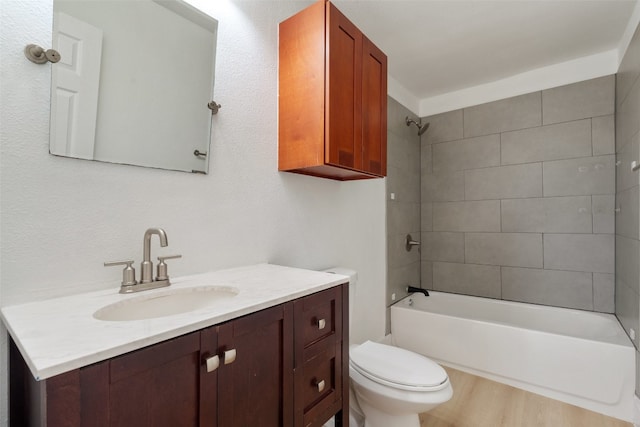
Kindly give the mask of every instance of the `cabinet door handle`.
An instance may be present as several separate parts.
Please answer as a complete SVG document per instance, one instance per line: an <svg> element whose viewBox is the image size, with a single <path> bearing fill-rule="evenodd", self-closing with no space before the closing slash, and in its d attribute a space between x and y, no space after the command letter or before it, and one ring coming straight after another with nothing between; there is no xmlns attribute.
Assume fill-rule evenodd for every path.
<svg viewBox="0 0 640 427"><path fill-rule="evenodd" d="M218 354L214 356L212 356L205 359L206 363L207 372L212 372L216 370L219 366L220 362Z"/></svg>
<svg viewBox="0 0 640 427"><path fill-rule="evenodd" d="M224 364L227 365L233 363L236 359L236 349L230 349L232 350L225 351L224 354Z"/></svg>
<svg viewBox="0 0 640 427"><path fill-rule="evenodd" d="M325 386L325 381L323 380L316 382L316 385L318 389L318 392L322 392L324 390Z"/></svg>
<svg viewBox="0 0 640 427"><path fill-rule="evenodd" d="M318 329L321 330L325 328L326 324L326 323L325 319L320 319L318 322Z"/></svg>

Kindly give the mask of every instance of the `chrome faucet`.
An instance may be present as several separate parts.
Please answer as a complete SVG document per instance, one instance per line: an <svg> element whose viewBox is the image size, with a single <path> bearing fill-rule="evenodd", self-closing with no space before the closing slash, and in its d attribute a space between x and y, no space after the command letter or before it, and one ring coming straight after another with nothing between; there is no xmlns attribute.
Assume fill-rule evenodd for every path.
<svg viewBox="0 0 640 427"><path fill-rule="evenodd" d="M181 258L181 255L161 256L158 257L159 263L157 267L157 273L155 281L153 277L153 264L151 260L151 236L155 234L159 236L161 247L166 247L168 244L166 233L162 228L148 228L144 234L143 249L143 260L141 264L141 278L139 283L135 278L135 271L132 266L133 260L109 262L104 262L104 266L127 265L123 271L123 279L121 285L120 293L129 293L169 286L171 284L168 276L167 269L166 259Z"/></svg>
<svg viewBox="0 0 640 427"><path fill-rule="evenodd" d="M143 260L141 264L141 278L140 282L141 284L153 282L153 264L151 260L151 236L155 234L159 236L161 247L166 247L168 244L166 233L162 228L148 228L144 234L143 249Z"/></svg>

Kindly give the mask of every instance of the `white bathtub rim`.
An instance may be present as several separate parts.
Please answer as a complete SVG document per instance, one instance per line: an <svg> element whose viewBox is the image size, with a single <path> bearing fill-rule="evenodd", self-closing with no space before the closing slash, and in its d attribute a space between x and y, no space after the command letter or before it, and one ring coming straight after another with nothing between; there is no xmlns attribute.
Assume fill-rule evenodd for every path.
<svg viewBox="0 0 640 427"><path fill-rule="evenodd" d="M506 322L497 320L494 321L437 312L428 312L432 314L448 318L463 319L485 325L497 324L504 327L515 330L520 329L525 329L528 331L545 335L560 335L567 338L601 343L605 345L610 345L635 348L623 327L615 315L608 313L593 312L589 311L570 308L546 306L538 304L517 302L518 301L501 300L493 298L486 298L496 302L514 306L523 305L536 305L545 308L573 311L583 314L590 315L601 315L598 317L604 317L608 320L614 320L620 328L622 332L620 342L605 341L582 337L578 337L570 334L545 331L530 328L523 326L515 326ZM400 309L423 311L412 307L406 307L401 304L409 298L430 298L418 293L416 294L411 294L393 304L390 308L396 307ZM430 291L436 295L440 294L474 298L484 298L486 297L435 291Z"/></svg>
<svg viewBox="0 0 640 427"><path fill-rule="evenodd" d="M622 343L612 342L608 342L570 335L564 334L560 334L532 329L527 329L528 332L534 334L539 334L543 336L556 336L560 335L564 338L573 340L584 341L591 343L595 343L603 345L608 345L617 346L625 348L635 348L631 342L627 340L626 342ZM488 325L497 324L507 329L514 330L521 330L526 328L518 326L514 326L504 322L496 321L492 322L492 321L473 319L473 318L450 315L439 313L435 313L435 315L441 316L452 319L463 319L467 321L479 324ZM428 312L432 314L434 313Z"/></svg>

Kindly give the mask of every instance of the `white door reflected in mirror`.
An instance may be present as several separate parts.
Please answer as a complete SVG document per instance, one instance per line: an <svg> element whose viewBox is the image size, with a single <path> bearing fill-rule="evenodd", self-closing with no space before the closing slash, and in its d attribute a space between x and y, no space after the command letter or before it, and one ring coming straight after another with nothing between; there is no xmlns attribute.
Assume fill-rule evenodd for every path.
<svg viewBox="0 0 640 427"><path fill-rule="evenodd" d="M217 21L180 0L140 0L132 2L104 0L54 0L54 48L61 51L62 60L53 67L50 142L50 152L55 155L156 168L203 173L208 173L208 156L196 156L194 152L209 153L212 114L207 105L213 98Z"/></svg>

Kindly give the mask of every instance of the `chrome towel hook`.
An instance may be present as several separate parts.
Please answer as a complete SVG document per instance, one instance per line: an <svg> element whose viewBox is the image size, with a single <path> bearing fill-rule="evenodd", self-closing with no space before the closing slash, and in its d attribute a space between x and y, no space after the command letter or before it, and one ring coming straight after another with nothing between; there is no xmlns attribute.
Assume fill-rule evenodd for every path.
<svg viewBox="0 0 640 427"><path fill-rule="evenodd" d="M32 62L39 64L44 64L48 62L55 63L59 62L61 58L59 52L53 49L49 49L45 51L42 47L34 44L30 44L25 47L24 52L25 56Z"/></svg>
<svg viewBox="0 0 640 427"><path fill-rule="evenodd" d="M420 242L416 241L413 240L410 234L407 234L406 238L406 242L405 247L406 251L412 251L410 250L414 247L412 246L420 246Z"/></svg>

